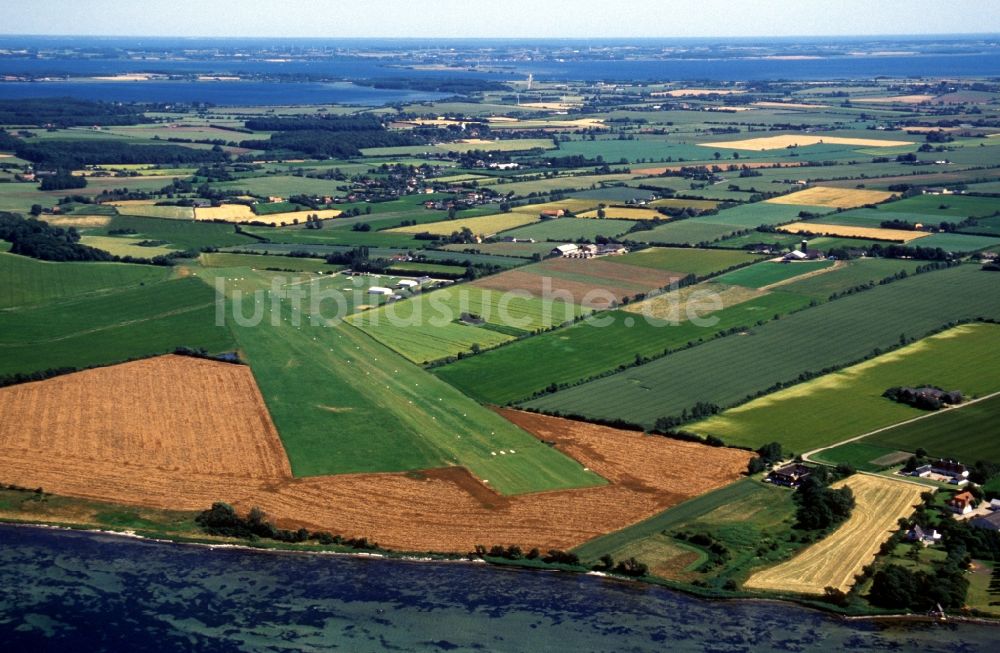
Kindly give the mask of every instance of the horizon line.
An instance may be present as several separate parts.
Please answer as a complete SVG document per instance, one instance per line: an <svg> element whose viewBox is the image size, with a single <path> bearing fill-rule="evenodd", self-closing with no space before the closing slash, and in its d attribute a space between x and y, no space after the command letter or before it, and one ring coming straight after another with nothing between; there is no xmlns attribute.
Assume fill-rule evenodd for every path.
<svg viewBox="0 0 1000 653"><path fill-rule="evenodd" d="M896 38L973 37L1000 36L1000 30L979 32L955 32L844 34L795 34L767 35L763 34L735 35L702 34L694 35L618 36L593 35L549 36L543 34L518 36L397 36L376 35L354 36L292 36L268 34L216 35L198 34L191 35L169 34L64 34L28 33L0 33L0 37L85 38L127 39L131 38L234 39L273 38L287 40L329 40L356 41L372 39L387 40L452 40L473 41L480 40L511 41L531 39L543 39L547 42L589 39L601 42L626 39L630 40L691 39L716 38L721 39L784 39L807 38L864 38L869 39L889 37Z"/></svg>

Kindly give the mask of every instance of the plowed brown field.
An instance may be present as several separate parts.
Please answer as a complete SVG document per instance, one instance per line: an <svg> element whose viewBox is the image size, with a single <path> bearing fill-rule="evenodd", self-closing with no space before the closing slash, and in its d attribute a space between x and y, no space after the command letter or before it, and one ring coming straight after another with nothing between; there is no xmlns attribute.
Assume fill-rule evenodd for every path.
<svg viewBox="0 0 1000 653"><path fill-rule="evenodd" d="M504 497L485 487L462 467L401 474L365 474L295 479L248 367L174 356L167 356L0 389L0 481L84 498L165 509L198 510L222 499L244 510L257 505L281 526L307 528L369 538L387 547L411 551L466 551L478 544L567 549L603 533L624 527L684 500L736 480L751 454L517 411L501 410L503 416L582 462L611 482L605 487Z"/></svg>
<svg viewBox="0 0 1000 653"><path fill-rule="evenodd" d="M546 298L546 292L558 298L571 296L573 303L596 309L608 308L612 297L619 303L624 298L661 289L683 278L685 274L650 268L641 268L614 262L607 258L587 259L565 258L553 258L540 263L500 273L472 282L473 286L501 291L524 290L536 297Z"/></svg>

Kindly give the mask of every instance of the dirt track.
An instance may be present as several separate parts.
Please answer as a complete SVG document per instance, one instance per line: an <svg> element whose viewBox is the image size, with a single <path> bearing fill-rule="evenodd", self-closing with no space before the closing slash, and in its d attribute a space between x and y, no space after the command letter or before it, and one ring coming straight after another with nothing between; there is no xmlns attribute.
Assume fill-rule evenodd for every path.
<svg viewBox="0 0 1000 653"><path fill-rule="evenodd" d="M174 356L167 356L0 390L0 482L36 487L58 494L157 508L197 510L223 499L245 510L258 505L282 526L326 530L348 536L363 536L391 548L413 551L467 551L477 544L517 544L526 548L569 548L601 534L634 523L683 500L735 480L746 465L750 454L516 411L500 410L500 414L562 450L611 481L604 487L503 497L483 486L461 467L402 474L366 474L292 479L285 456L248 368Z"/></svg>

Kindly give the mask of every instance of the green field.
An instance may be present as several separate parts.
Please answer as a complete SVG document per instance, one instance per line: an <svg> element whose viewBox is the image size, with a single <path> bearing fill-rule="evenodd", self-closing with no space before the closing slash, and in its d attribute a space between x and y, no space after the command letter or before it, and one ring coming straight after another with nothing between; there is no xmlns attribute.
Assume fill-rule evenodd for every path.
<svg viewBox="0 0 1000 653"><path fill-rule="evenodd" d="M234 190L245 191L250 194L263 197L272 196L287 197L300 194L324 196L333 196L338 194L338 187L344 183L333 180L314 179L302 176L282 175L265 175L265 176L241 178L236 180L211 184L212 187L221 190Z"/></svg>
<svg viewBox="0 0 1000 653"><path fill-rule="evenodd" d="M922 340L907 347L823 377L772 394L688 427L693 432L720 437L730 444L755 448L772 441L782 442L789 449L800 452L834 443L926 414L921 410L883 398L882 393L890 387L928 384L961 391L969 398L1000 391L1000 377L992 373L993 366L1000 362L1000 354L994 347L1000 334L1000 326L989 324L969 324Z"/></svg>
<svg viewBox="0 0 1000 653"><path fill-rule="evenodd" d="M634 232L629 235L631 239L646 243L670 245L695 245L713 243L748 228L722 224L708 223L704 222L698 218L692 218L673 222L669 222L649 230Z"/></svg>
<svg viewBox="0 0 1000 653"><path fill-rule="evenodd" d="M116 207L119 214L126 215L167 219L194 220L194 211L193 207L171 206L143 205L128 205ZM76 212L81 213L87 213L86 208L81 208Z"/></svg>
<svg viewBox="0 0 1000 653"><path fill-rule="evenodd" d="M755 228L762 225L774 225L791 222L797 220L800 212L823 213L827 211L816 207L793 205L771 204L761 202L750 204L746 204L723 210L714 215L695 218L700 224L715 224L729 226L740 229Z"/></svg>
<svg viewBox="0 0 1000 653"><path fill-rule="evenodd" d="M405 262L389 266L388 272L399 275L418 276L426 275L430 276L441 275L445 275L450 278L452 276L460 276L466 271L465 267L454 265L413 262Z"/></svg>
<svg viewBox="0 0 1000 653"><path fill-rule="evenodd" d="M736 250L680 248L651 248L614 258L614 262L619 263L686 274L693 274L701 278L738 266L747 264L760 259L757 255Z"/></svg>
<svg viewBox="0 0 1000 653"><path fill-rule="evenodd" d="M874 462L887 456L893 458L898 450L869 443L862 440L848 443L824 450L814 455L809 459L834 465L843 464L851 465L856 470L875 473L893 465L881 464Z"/></svg>
<svg viewBox="0 0 1000 653"><path fill-rule="evenodd" d="M350 322L415 363L425 363L467 352L475 345L488 349L536 330L549 328L571 320L582 313L580 306L527 297L512 296L467 285L461 285L424 294L351 317ZM463 313L476 316L486 323L482 325L463 324L459 321Z"/></svg>
<svg viewBox="0 0 1000 653"><path fill-rule="evenodd" d="M628 232L637 222L628 220L611 220L565 218L554 220L548 220L502 232L504 237L513 237L521 239L532 239L543 241L576 242L580 239L592 241L599 236L610 237L620 236Z"/></svg>
<svg viewBox="0 0 1000 653"><path fill-rule="evenodd" d="M109 230L131 229L137 232L130 237L159 241L164 241L174 248L184 250L197 250L207 247L220 247L240 245L251 245L258 242L248 236L237 233L233 225L217 223L155 218L124 216L114 216L105 228L87 230L88 235L108 235Z"/></svg>
<svg viewBox="0 0 1000 653"><path fill-rule="evenodd" d="M744 479L719 490L685 502L641 523L585 544L575 550L585 562L596 562L601 555L610 554L616 561L633 557L649 565L652 574L673 580L700 581L713 588L722 588L730 578L739 584L756 568L777 563L788 558L803 544L788 539L795 520L795 507L790 490L761 483L754 480ZM729 555L723 564L701 567L709 558L708 552L673 536L682 532L706 534L725 547ZM687 554L680 564L688 563L691 552L701 554L685 566L678 568L678 555Z"/></svg>
<svg viewBox="0 0 1000 653"><path fill-rule="evenodd" d="M864 258L846 261L844 265L826 273L805 279L795 280L783 286L782 290L812 297L818 300L826 300L832 295L865 284L876 283L901 271L912 273L922 263L913 260Z"/></svg>
<svg viewBox="0 0 1000 653"><path fill-rule="evenodd" d="M213 268L223 268L246 267L253 269L266 269L302 272L334 272L342 268L342 266L327 264L323 259L282 256L276 256L216 252L201 254L199 258L202 265Z"/></svg>
<svg viewBox="0 0 1000 653"><path fill-rule="evenodd" d="M688 321L675 325L645 319L640 315L618 311L600 314L595 321L587 321L510 344L499 349L435 369L436 374L473 397L490 403L503 404L524 399L552 384L573 383L633 363L637 355L651 357L686 346L690 342L707 340L728 329L741 326L749 327L758 322L808 306L809 299L796 295L776 292L721 310L711 316L718 319L709 326L701 326Z"/></svg>
<svg viewBox="0 0 1000 653"><path fill-rule="evenodd" d="M923 448L932 455L951 457L969 462L980 460L1000 462L1000 444L996 435L996 426L1000 417L1000 396L995 396L979 402L933 414L925 419L895 427L866 438L863 442L888 448L910 451Z"/></svg>
<svg viewBox="0 0 1000 653"><path fill-rule="evenodd" d="M883 350L899 343L901 333L915 339L952 321L980 317L1000 318L1000 286L977 266L965 265L921 275L859 293L765 324L748 334L717 339L629 370L527 402L526 406L545 411L604 419L624 419L650 428L660 416L676 415L702 401L725 407L740 403L779 383L794 383L805 372L817 372L858 361L879 348Z"/></svg>
<svg viewBox="0 0 1000 653"><path fill-rule="evenodd" d="M133 237L95 236L85 234L80 240L81 244L105 251L116 256L152 259L157 256L168 255L176 251L168 246L160 245L139 245L145 240Z"/></svg>
<svg viewBox="0 0 1000 653"><path fill-rule="evenodd" d="M51 300L157 282L165 280L171 273L168 268L140 265L109 263L60 263L46 262L6 253L0 253L0 278L4 279L0 287L0 308L36 304Z"/></svg>
<svg viewBox="0 0 1000 653"><path fill-rule="evenodd" d="M986 249L992 247L1000 246L1000 238L960 233L938 233L927 237L919 239L916 243L923 247L940 248L950 252L957 253L971 252Z"/></svg>
<svg viewBox="0 0 1000 653"><path fill-rule="evenodd" d="M831 261L780 263L766 261L730 272L715 279L719 283L738 285L754 288L759 288L791 279L809 273L831 268L835 263Z"/></svg>
<svg viewBox="0 0 1000 653"><path fill-rule="evenodd" d="M27 373L62 367L83 367L120 362L127 359L171 352L179 347L202 348L215 353L235 350L235 345L229 329L215 326L214 292L196 279L180 279L137 287L50 301L42 305L0 312L0 374ZM103 264L74 264L97 266Z"/></svg>
<svg viewBox="0 0 1000 653"><path fill-rule="evenodd" d="M1000 200L995 198L954 195L921 195L886 204L884 208L895 213L914 213L926 216L933 216L938 221L956 221L955 218L978 217L994 216L1000 209Z"/></svg>
<svg viewBox="0 0 1000 653"><path fill-rule="evenodd" d="M273 326L269 303L264 301L261 324L244 326L231 321L240 348L250 363L297 476L416 470L462 464L500 493L510 494L599 484L604 481L568 457L547 446L351 326L312 326L308 319L296 328L288 303L282 305L280 325ZM270 287L270 276L250 272L229 289L249 292ZM254 313L253 295L242 298L244 316ZM512 455L491 455L500 449L517 451Z"/></svg>

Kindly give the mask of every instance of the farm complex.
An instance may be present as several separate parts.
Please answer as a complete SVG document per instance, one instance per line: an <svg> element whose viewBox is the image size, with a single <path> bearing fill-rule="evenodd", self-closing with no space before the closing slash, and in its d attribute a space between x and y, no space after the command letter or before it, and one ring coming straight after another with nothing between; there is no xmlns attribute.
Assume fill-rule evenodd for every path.
<svg viewBox="0 0 1000 653"><path fill-rule="evenodd" d="M851 614L907 612L983 615L1000 589L969 585L973 570L1000 566L1000 104L998 79L919 76L826 80L604 82L515 75L528 50L481 65L464 50L415 54L372 85L323 78L277 46L245 66L289 63L280 83L393 95L394 102L108 101L43 97L0 101L0 519L120 530L161 538L298 550L432 556L640 578L708 596L792 599ZM252 88L278 82L263 74L224 75L193 79L144 73L114 80L131 89L178 86ZM798 50L738 60L809 61ZM375 53L364 65L381 69L396 54ZM7 83L62 84L25 74ZM559 66L582 54L560 51Z"/></svg>

